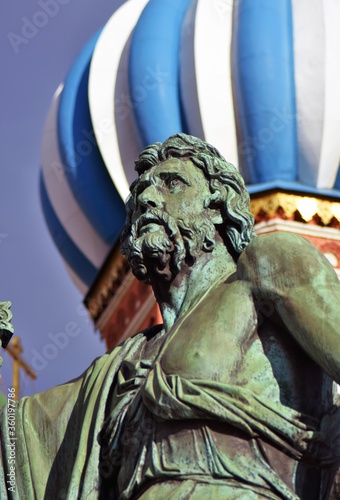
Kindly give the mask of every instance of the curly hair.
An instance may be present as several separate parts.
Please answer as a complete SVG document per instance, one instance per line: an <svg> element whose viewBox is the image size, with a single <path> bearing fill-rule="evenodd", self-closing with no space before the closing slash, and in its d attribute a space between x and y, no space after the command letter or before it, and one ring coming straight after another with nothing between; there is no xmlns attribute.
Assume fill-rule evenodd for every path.
<svg viewBox="0 0 340 500"><path fill-rule="evenodd" d="M254 220L249 208L250 199L242 177L233 165L225 160L216 148L200 139L183 133L179 133L169 137L164 143L157 142L147 147L139 156L139 160L135 162L135 169L140 175L154 166L170 158L180 158L189 159L194 165L202 170L209 183L212 196L210 208L219 208L224 222L222 231L230 242L236 254L241 254L251 240L255 236L254 229Z"/></svg>

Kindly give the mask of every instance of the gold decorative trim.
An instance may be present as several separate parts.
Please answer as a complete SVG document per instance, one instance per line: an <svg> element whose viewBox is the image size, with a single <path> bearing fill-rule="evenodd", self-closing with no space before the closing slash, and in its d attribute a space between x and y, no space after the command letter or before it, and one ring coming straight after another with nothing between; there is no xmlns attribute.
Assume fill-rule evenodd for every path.
<svg viewBox="0 0 340 500"><path fill-rule="evenodd" d="M257 222L270 219L274 217L278 217L283 219L298 220L308 223L312 222L315 224L326 226L330 225L337 227L340 225L340 201L336 202L309 196L290 194L281 192L277 192L257 197L252 199L250 205L250 209Z"/></svg>
<svg viewBox="0 0 340 500"><path fill-rule="evenodd" d="M84 300L84 303L88 310L92 319L96 322L106 307L111 298L114 296L117 290L121 285L126 275L130 269L129 265L125 257L120 253L119 244L113 248L99 274L89 291Z"/></svg>

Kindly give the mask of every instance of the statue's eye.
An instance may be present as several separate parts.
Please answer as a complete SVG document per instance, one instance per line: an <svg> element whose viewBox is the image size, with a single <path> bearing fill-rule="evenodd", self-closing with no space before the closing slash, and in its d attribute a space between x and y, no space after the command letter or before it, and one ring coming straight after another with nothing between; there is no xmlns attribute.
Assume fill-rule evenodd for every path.
<svg viewBox="0 0 340 500"><path fill-rule="evenodd" d="M183 182L180 178L176 177L175 178L171 178L168 182L168 186L170 190L173 189L174 189L178 186L182 185L183 183Z"/></svg>
<svg viewBox="0 0 340 500"><path fill-rule="evenodd" d="M181 177L177 176L178 175L170 174L172 175L168 175L164 176L164 182L170 192L173 192L181 188L186 184Z"/></svg>

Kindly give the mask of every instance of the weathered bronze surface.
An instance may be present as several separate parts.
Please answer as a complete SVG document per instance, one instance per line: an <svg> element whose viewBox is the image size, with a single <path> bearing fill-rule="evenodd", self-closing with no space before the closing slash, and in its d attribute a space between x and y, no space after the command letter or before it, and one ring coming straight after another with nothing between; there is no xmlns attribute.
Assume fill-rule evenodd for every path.
<svg viewBox="0 0 340 500"><path fill-rule="evenodd" d="M164 324L138 334L98 360L77 380L21 401L17 408L16 474L18 498L31 498L254 499L318 499L337 498L334 476L340 461L340 408L334 380L340 384L340 287L336 274L326 259L306 240L288 233L277 233L255 238L249 207L249 198L240 175L214 148L195 138L180 134L146 148L135 165L140 178L132 185L127 207L127 224L122 239L123 249L136 276L151 285L162 312ZM2 423L2 450L4 458L1 498L6 498L7 447L11 439Z"/></svg>
<svg viewBox="0 0 340 500"><path fill-rule="evenodd" d="M0 302L0 341L4 349L8 344L12 336L14 331L13 326L10 321L11 321L12 315L10 308L12 304L8 301Z"/></svg>

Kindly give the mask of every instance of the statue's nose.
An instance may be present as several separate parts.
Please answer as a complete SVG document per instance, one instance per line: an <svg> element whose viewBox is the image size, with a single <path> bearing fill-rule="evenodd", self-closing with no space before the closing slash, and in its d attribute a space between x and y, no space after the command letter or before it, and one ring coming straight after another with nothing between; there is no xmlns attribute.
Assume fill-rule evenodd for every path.
<svg viewBox="0 0 340 500"><path fill-rule="evenodd" d="M155 187L151 185L152 186L149 186L141 192L138 196L138 202L139 206L145 209L152 207L153 208L161 208L162 206L162 202L161 195Z"/></svg>

